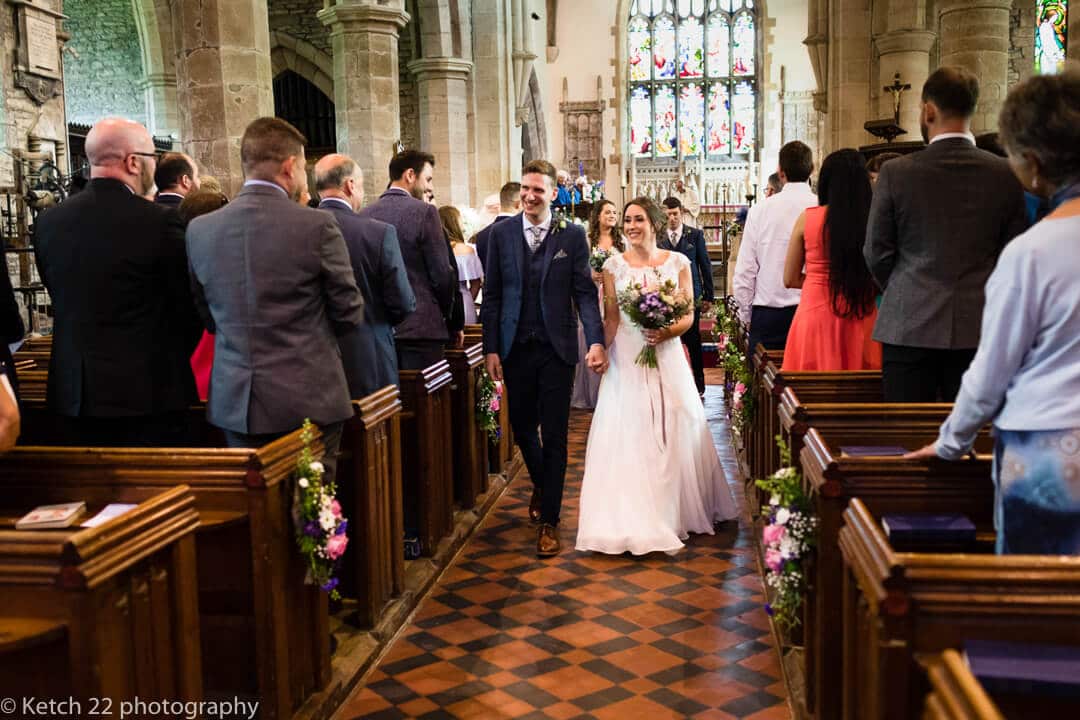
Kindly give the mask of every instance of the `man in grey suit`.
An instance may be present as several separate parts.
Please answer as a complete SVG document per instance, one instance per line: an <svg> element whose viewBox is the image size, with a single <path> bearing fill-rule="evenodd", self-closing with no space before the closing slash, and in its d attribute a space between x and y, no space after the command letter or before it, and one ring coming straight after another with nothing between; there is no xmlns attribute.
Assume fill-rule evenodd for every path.
<svg viewBox="0 0 1080 720"><path fill-rule="evenodd" d="M316 189L321 199L319 209L328 211L334 216L344 236L356 281L364 300L364 324L338 338L351 398L361 398L386 386L398 384L398 367L392 326L399 324L415 310L416 299L408 280L395 229L388 224L356 214L363 202L363 173L352 159L344 155L332 154L323 157L315 166Z"/></svg>
<svg viewBox="0 0 1080 720"><path fill-rule="evenodd" d="M414 150L406 150L394 156L389 165L390 186L377 201L361 212L361 216L393 225L396 231L409 282L415 295L417 309L395 328L395 340L399 366L404 370L421 370L441 360L449 337L447 321L451 313L455 296L459 296L455 280L456 273L447 240L444 236L436 207L424 201L425 193L431 191L435 159L430 154Z"/></svg>
<svg viewBox="0 0 1080 720"><path fill-rule="evenodd" d="M362 322L364 308L341 233L331 215L298 204L299 191L306 186L304 136L290 124L277 118L258 118L248 126L241 141L241 157L246 183L233 201L219 210L192 220L186 238L194 297L207 327L216 337L207 413L208 421L224 430L229 447L259 447L299 427L306 417L322 427L326 445L325 465L328 479L333 477L342 423L353 415L336 335L351 331Z"/></svg>
<svg viewBox="0 0 1080 720"><path fill-rule="evenodd" d="M928 78L923 88L921 126L929 147L917 153L892 160L882 167L874 191L864 254L873 275L884 292L873 338L883 344L884 393L886 402L952 402L978 345L984 299L984 285L1005 245L1026 228L1023 190L1004 160L976 148L969 126L980 93L976 76L960 67L941 67Z"/></svg>

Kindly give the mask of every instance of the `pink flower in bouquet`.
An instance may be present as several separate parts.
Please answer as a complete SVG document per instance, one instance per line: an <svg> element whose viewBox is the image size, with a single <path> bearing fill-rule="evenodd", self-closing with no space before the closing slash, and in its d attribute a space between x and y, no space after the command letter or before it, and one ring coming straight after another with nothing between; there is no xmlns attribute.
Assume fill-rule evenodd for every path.
<svg viewBox="0 0 1080 720"><path fill-rule="evenodd" d="M765 563L772 572L779 573L783 565L783 560L780 551L775 549L768 549L765 553Z"/></svg>
<svg viewBox="0 0 1080 720"><path fill-rule="evenodd" d="M334 560L338 559L344 553L348 543L348 536L343 534L341 535L335 535L329 538L326 545L326 554L329 559Z"/></svg>
<svg viewBox="0 0 1080 720"><path fill-rule="evenodd" d="M500 409L500 405L498 397L496 397L491 400L490 405L490 412L497 413Z"/></svg>
<svg viewBox="0 0 1080 720"><path fill-rule="evenodd" d="M503 394L503 386L502 382L495 382L494 386L495 388L495 392L496 396L501 398Z"/></svg>
<svg viewBox="0 0 1080 720"><path fill-rule="evenodd" d="M330 509L335 518L341 519L342 515L342 510L340 504L337 499L331 501Z"/></svg>
<svg viewBox="0 0 1080 720"><path fill-rule="evenodd" d="M737 382L734 388L735 393L740 396L744 395L747 388L743 382Z"/></svg>
<svg viewBox="0 0 1080 720"><path fill-rule="evenodd" d="M786 528L782 525L771 524L764 527L763 534L763 542L767 545L771 545L775 543L779 543L784 537L786 533Z"/></svg>
<svg viewBox="0 0 1080 720"><path fill-rule="evenodd" d="M743 404L742 399L740 395L736 394L733 400L732 406L735 411L739 411L743 408Z"/></svg>

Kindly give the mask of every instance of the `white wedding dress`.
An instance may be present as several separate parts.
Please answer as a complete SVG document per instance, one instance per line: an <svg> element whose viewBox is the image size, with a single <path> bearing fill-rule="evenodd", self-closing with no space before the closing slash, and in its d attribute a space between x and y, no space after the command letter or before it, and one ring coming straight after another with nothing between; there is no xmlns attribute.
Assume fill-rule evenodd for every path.
<svg viewBox="0 0 1080 720"><path fill-rule="evenodd" d="M735 518L738 512L720 465L690 367L678 337L657 345L658 369L639 366L634 361L645 343L642 331L622 312L618 330L609 352L609 369L604 373L586 447L586 461L581 492L576 549L612 553L678 552L690 533L713 533L713 522ZM617 292L623 291L631 282L644 280L654 269L632 268L620 254L609 259L604 268L613 275ZM656 269L663 280L678 281L680 271L689 268L689 259L675 251Z"/></svg>

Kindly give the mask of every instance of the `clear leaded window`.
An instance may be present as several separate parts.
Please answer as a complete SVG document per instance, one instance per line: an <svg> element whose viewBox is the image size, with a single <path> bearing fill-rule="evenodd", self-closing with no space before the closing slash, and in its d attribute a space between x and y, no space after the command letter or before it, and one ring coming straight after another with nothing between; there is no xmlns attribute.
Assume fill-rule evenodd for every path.
<svg viewBox="0 0 1080 720"><path fill-rule="evenodd" d="M632 0L628 28L629 106L631 149L637 158L695 157L705 153L708 157L723 158L749 154L755 142L757 102L756 13L754 0Z"/></svg>
<svg viewBox="0 0 1080 720"><path fill-rule="evenodd" d="M1066 57L1068 0L1036 0L1036 27L1034 55L1036 72L1042 74L1051 74L1060 72L1064 67Z"/></svg>

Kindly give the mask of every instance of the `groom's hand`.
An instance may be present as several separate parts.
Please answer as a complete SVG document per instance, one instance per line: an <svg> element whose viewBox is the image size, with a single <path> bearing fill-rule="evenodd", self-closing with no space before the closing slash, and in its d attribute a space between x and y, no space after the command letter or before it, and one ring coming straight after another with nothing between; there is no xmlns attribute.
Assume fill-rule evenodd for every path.
<svg viewBox="0 0 1080 720"><path fill-rule="evenodd" d="M588 367L599 374L604 373L608 366L608 361L605 349L601 344L593 344L590 348L586 356L586 363Z"/></svg>
<svg viewBox="0 0 1080 720"><path fill-rule="evenodd" d="M485 364L487 372L491 379L497 382L503 382L503 375L501 361L497 353L490 353L485 355Z"/></svg>

